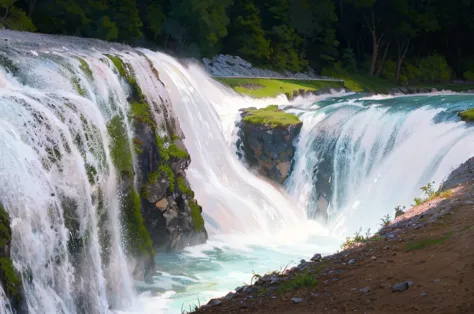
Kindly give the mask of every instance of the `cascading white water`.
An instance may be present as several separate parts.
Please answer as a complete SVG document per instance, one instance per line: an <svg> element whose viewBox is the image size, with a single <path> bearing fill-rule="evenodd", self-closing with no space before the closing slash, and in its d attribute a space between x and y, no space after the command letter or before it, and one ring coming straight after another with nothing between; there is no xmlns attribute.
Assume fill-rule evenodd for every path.
<svg viewBox="0 0 474 314"><path fill-rule="evenodd" d="M223 128L218 113L214 108L212 102L220 104L219 108L230 106L226 111L234 116L226 121L236 121L238 109L250 105L244 98L233 96L226 91L219 89L216 83L212 83L206 78L198 76L199 70L193 69L197 76L192 75L174 59L164 54L145 52L153 62L166 86L176 113L186 136L185 144L193 159L188 173L188 177L199 200L204 208L208 231L223 233L239 232L268 234L280 230L301 225L305 219L304 208L296 207L283 195L269 184L256 177L238 161L235 155L228 148L228 143L223 133ZM229 101L238 102L233 104Z"/></svg>
<svg viewBox="0 0 474 314"><path fill-rule="evenodd" d="M394 206L400 205L409 207L415 197L421 196L420 187L434 180L438 186L449 174L452 170L474 154L474 134L472 126L463 122L456 116L456 112L471 107L474 103L471 95L430 95L394 97L380 97L358 98L357 95L317 102L312 106L293 110L303 120L303 128L297 150L295 169L287 184L291 194L299 196L299 205L307 208L310 214L317 210L317 175L318 165L330 159L330 168L323 171L329 172L332 191L328 213L329 223L336 234L348 236L360 228L376 230L382 217L386 214L394 215Z"/></svg>

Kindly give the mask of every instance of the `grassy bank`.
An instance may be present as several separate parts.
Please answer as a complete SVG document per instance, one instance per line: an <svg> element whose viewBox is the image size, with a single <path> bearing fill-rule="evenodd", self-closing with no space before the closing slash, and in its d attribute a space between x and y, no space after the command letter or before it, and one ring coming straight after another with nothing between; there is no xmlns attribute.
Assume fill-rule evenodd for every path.
<svg viewBox="0 0 474 314"><path fill-rule="evenodd" d="M242 78L216 78L216 80L232 88L239 93L257 98L275 97L281 94L288 94L292 95L294 91L304 90L307 91L316 91L321 89L338 88L346 88L355 92L366 92L386 94L397 88L410 88L446 90L461 92L474 89L474 84L434 83L415 83L407 85L398 85L388 80L359 73L348 73L340 74L333 75L335 78L343 80L344 82L330 80L326 81L297 80L283 79Z"/></svg>
<svg viewBox="0 0 474 314"><path fill-rule="evenodd" d="M218 81L233 88L237 92L257 98L275 97L281 94L291 93L303 89L307 91L316 91L325 88L342 88L343 86L342 82L334 81L315 81L307 80L273 79L247 78L217 78Z"/></svg>

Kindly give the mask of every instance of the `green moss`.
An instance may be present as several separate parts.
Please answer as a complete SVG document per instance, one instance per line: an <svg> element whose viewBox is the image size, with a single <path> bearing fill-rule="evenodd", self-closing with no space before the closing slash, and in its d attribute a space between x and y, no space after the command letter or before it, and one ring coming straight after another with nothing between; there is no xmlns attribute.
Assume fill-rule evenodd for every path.
<svg viewBox="0 0 474 314"><path fill-rule="evenodd" d="M79 67L89 80L92 80L93 78L93 73L90 67L86 61L83 58L79 57L76 56L76 59L80 62L80 66Z"/></svg>
<svg viewBox="0 0 474 314"><path fill-rule="evenodd" d="M131 108L133 117L137 122L144 123L151 126L154 129L156 129L156 124L152 117L152 116L149 105L145 102L138 102L136 101L131 103Z"/></svg>
<svg viewBox="0 0 474 314"><path fill-rule="evenodd" d="M169 165L167 164L161 164L158 169L162 174L166 175L169 182L169 187L170 191L174 191L175 189L175 175L173 171Z"/></svg>
<svg viewBox="0 0 474 314"><path fill-rule="evenodd" d="M107 57L111 60L115 67L118 71L121 77L126 78L127 76L128 75L123 62L120 57L112 55L106 54Z"/></svg>
<svg viewBox="0 0 474 314"><path fill-rule="evenodd" d="M193 198L194 197L194 193L190 187L187 184L185 180L182 176L178 176L176 181L179 189L182 193L189 196Z"/></svg>
<svg viewBox="0 0 474 314"><path fill-rule="evenodd" d="M0 204L0 270L0 280L6 287L6 294L11 298L16 298L17 301L21 299L22 287L22 283L21 279L16 272L13 266L12 260L6 256L2 256L3 252L5 246L10 245L11 241L11 232L9 215L2 205Z"/></svg>
<svg viewBox="0 0 474 314"><path fill-rule="evenodd" d="M193 220L194 225L194 229L196 232L200 232L204 230L204 220L202 216L202 210L201 206L199 206L196 200L191 200L190 199L189 204L191 211L191 216Z"/></svg>
<svg viewBox="0 0 474 314"><path fill-rule="evenodd" d="M143 95L142 91L135 78L132 70L129 66L128 68L126 63L124 63L120 57L111 55L106 55L113 63L117 69L121 77L125 79L129 85L131 89L132 95L132 100L139 102L145 102L145 99Z"/></svg>
<svg viewBox="0 0 474 314"><path fill-rule="evenodd" d="M11 259L6 257L0 257L0 275L2 280L6 286L6 294L11 297L21 298L22 284L21 278L19 277L14 268Z"/></svg>
<svg viewBox="0 0 474 314"><path fill-rule="evenodd" d="M136 154L142 154L144 150L143 151L144 145L144 144L140 139L136 138L134 138L133 141L134 149Z"/></svg>
<svg viewBox="0 0 474 314"><path fill-rule="evenodd" d="M11 241L11 230L10 225L9 216L7 212L0 203L0 249L2 249L5 245L9 245Z"/></svg>
<svg viewBox="0 0 474 314"><path fill-rule="evenodd" d="M131 251L134 254L151 254L152 256L156 253L153 248L153 244L150 236L144 224L144 221L140 211L141 207L141 201L139 195L134 188L131 188L128 194L125 195L122 200L122 209L123 221L126 232L126 238Z"/></svg>
<svg viewBox="0 0 474 314"><path fill-rule="evenodd" d="M472 109L466 110L459 113L458 114L459 118L460 116L463 121L474 121L474 108Z"/></svg>
<svg viewBox="0 0 474 314"><path fill-rule="evenodd" d="M278 109L278 105L271 105L263 109L252 110L248 111L249 114L242 119L244 123L269 125L273 127L287 127L287 126L300 124L302 123L296 115L290 114Z"/></svg>
<svg viewBox="0 0 474 314"><path fill-rule="evenodd" d="M71 81L72 85L79 95L84 96L86 95L86 91L82 86L80 82L80 80L77 76L73 75Z"/></svg>
<svg viewBox="0 0 474 314"><path fill-rule="evenodd" d="M308 91L315 91L322 88L343 88L343 83L341 82L328 80L328 81L299 80L283 79L270 79L248 78L217 78L217 80L229 86L238 92L247 95L258 98L276 97L280 94L293 94L294 91L298 91L302 89Z"/></svg>
<svg viewBox="0 0 474 314"><path fill-rule="evenodd" d="M108 132L111 138L110 146L111 156L115 166L119 172L123 174L127 174L131 177L133 177L133 161L129 143L126 130L125 125L119 116L115 116L107 125Z"/></svg>
<svg viewBox="0 0 474 314"><path fill-rule="evenodd" d="M447 233L443 236L439 238L429 239L423 239L410 242L406 244L405 250L408 251L413 251L423 249L427 247L443 243L453 236L453 232L448 232L450 233Z"/></svg>
<svg viewBox="0 0 474 314"><path fill-rule="evenodd" d="M177 145L173 143L170 143L168 147L168 152L170 156L175 158L182 159L189 159L190 157L189 153L183 150L179 149Z"/></svg>

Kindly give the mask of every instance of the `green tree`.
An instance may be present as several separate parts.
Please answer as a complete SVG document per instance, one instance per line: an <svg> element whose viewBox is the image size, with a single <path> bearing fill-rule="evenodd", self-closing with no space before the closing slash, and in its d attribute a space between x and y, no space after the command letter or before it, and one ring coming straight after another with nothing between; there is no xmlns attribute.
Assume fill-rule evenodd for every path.
<svg viewBox="0 0 474 314"><path fill-rule="evenodd" d="M111 0L110 4L112 9L111 18L115 23L117 27L118 31L118 40L128 43L133 43L142 36L141 28L143 24L142 24L136 4L136 0Z"/></svg>
<svg viewBox="0 0 474 314"><path fill-rule="evenodd" d="M23 10L15 6L16 0L0 0L0 13L2 17L0 20L0 25L7 28L14 30L27 31L35 31L36 28L31 20Z"/></svg>
<svg viewBox="0 0 474 314"><path fill-rule="evenodd" d="M199 46L201 54L209 56L214 54L220 51L221 40L227 35L227 26L230 21L225 10L232 4L232 0L183 0L181 1L172 1L167 21L165 23L165 31L177 41L182 48L190 47L193 42Z"/></svg>
<svg viewBox="0 0 474 314"><path fill-rule="evenodd" d="M231 16L232 22L229 27L229 37L226 49L229 53L236 53L245 59L256 62L262 65L266 65L268 64L271 52L270 47L270 40L265 37L265 33L261 26L260 10L257 8L252 0L238 0L232 9Z"/></svg>

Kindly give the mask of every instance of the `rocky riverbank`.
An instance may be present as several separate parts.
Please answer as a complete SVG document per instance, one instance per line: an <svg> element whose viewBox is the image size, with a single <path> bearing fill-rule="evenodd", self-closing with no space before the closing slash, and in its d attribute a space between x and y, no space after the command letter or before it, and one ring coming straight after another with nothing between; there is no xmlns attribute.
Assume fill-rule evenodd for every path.
<svg viewBox="0 0 474 314"><path fill-rule="evenodd" d="M277 105L272 105L262 109L248 108L241 110L241 121L239 127L237 146L240 152L239 155L248 163L250 167L254 168L262 175L281 185L286 179L289 176L296 148L294 142L298 136L302 126L302 122L295 115L287 113L279 109Z"/></svg>
<svg viewBox="0 0 474 314"><path fill-rule="evenodd" d="M373 313L413 313L417 312L444 313L474 313L474 270L473 266L474 254L471 247L474 237L474 158L472 158L451 174L441 188L432 198L400 215L392 222L388 223L376 234L370 237L360 236L356 239L348 239L342 252L326 257L316 254L308 261L302 260L298 266L287 270L255 277L254 284L238 288L221 299L215 299L198 309L197 313L344 313L352 312Z"/></svg>

